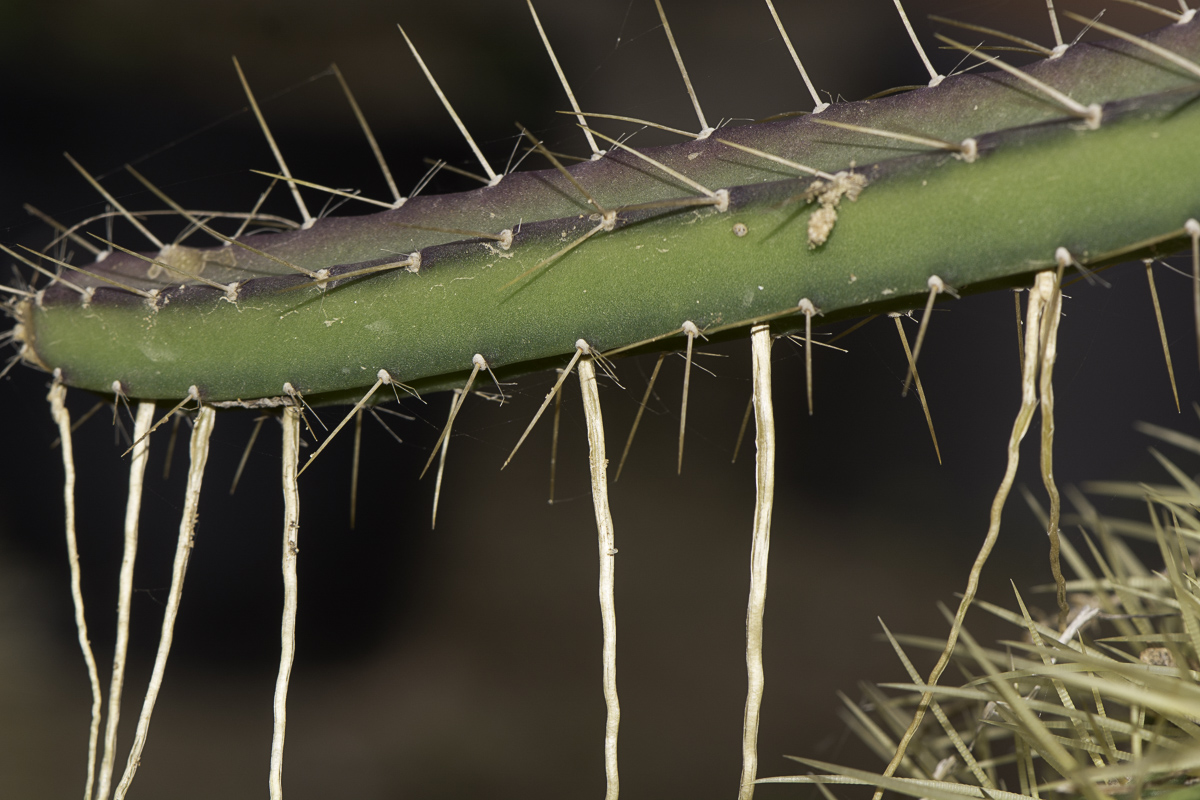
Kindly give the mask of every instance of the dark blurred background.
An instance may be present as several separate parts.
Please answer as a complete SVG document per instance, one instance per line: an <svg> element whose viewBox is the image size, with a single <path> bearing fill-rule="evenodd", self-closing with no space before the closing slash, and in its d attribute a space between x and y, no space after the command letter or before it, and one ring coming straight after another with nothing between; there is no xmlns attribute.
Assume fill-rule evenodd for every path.
<svg viewBox="0 0 1200 800"><path fill-rule="evenodd" d="M504 407L469 398L451 443L437 531L429 530L432 478L416 479L449 409L445 394L403 404L412 421L387 417L401 443L367 419L357 529L348 528L351 437L345 433L302 479L299 640L291 690L285 780L289 797L555 797L603 792L600 648L595 534L578 386L566 385L555 505L548 505L550 422L543 421L508 470L498 469L553 378L524 377ZM386 189L334 79L314 77L336 60L355 91L406 193L436 157L472 169L470 154L407 51L394 24L402 22L495 166L515 147L513 120L525 122L558 151L586 152L572 121L552 113L567 105L522 1L390 2L0 2L0 241L42 247L50 233L21 209L27 201L66 223L103 210L96 196L60 156L67 149L132 208L160 207L120 169L128 161L189 207L249 209L264 184L247 170L275 168L237 84L229 56L237 54L296 176L385 198ZM1012 294L1003 292L942 305L920 361L945 463L937 465L916 397L900 398L905 362L892 322L880 319L815 356L816 417L804 413L803 351L785 340L775 344L775 396L781 442L768 609L760 775L801 772L784 753L880 766L842 731L837 691L858 699L857 681L905 679L878 630L877 614L895 631L943 636L937 602L953 603L984 533L1019 395ZM743 642L753 495L753 443L730 460L751 384L745 341L697 358L693 379L684 475L674 475L682 359L669 358L612 501L616 521L623 796L728 796L736 790L745 684ZM220 415L174 647L133 797L261 796L265 790L281 602L278 426L266 423L235 496L227 488L255 421L252 412ZM83 783L90 693L73 626L62 525L61 464L45 403L46 375L18 366L0 389L5 425L0 501L0 797L75 797ZM1069 290L1059 347L1056 467L1060 485L1096 478L1164 479L1131 423L1139 418L1196 432L1191 403L1200 393L1187 278L1156 267L1185 413L1175 413L1141 264L1107 270L1111 289L1079 283ZM583 108L696 127L651 0L541 1L537 8ZM764 6L754 0L674 0L665 6L708 117L756 118L812 106ZM927 79L889 1L776 2L818 88L844 100ZM127 464L107 408L78 431L80 533L89 626L107 687ZM122 767L157 642L186 469L185 438L163 480L168 433L154 436L135 584L133 635L119 763ZM1010 578L1025 591L1049 580L1044 532L1016 493L981 594L1010 604ZM907 5L925 45L933 43L928 12L988 25L1053 44L1042 0L911 0ZM624 388L603 386L609 453L615 467L654 358L618 364ZM1160 25L1158 17L1117 5L1104 21L1141 32ZM1020 481L1042 496L1035 446L1027 441ZM978 637L1016 636L975 611L969 620ZM471 185L443 172L427 191L450 192ZM96 399L75 391L68 402L78 418ZM809 795L809 789L770 786L763 797ZM942 72L960 63L958 53L932 53ZM1082 0L1069 7L1091 16L1103 6ZM1137 505L1099 501L1104 507L1137 515ZM143 246L118 222L120 241ZM640 144L672 141L648 130ZM279 191L275 210L294 213Z"/></svg>

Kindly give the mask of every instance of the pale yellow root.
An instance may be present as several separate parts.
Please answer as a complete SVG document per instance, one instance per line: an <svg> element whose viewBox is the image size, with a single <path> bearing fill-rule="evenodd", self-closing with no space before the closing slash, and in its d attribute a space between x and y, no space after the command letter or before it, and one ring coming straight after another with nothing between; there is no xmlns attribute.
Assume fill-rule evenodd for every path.
<svg viewBox="0 0 1200 800"><path fill-rule="evenodd" d="M1019 446L1029 428L1037 403L1037 375L1040 364L1042 326L1040 322L1045 306L1051 301L1056 290L1057 276L1054 270L1039 273L1029 295L1025 324L1026 331L1022 379L1022 401L1010 434L1006 470L992 504L987 534L969 574L968 583L955 616L947 642L926 683L930 690L935 686L948 665L957 642L964 618L976 595L982 570L998 538L1002 511L1014 481L1019 461ZM933 698L933 691L925 691L922 696L913 718L898 746L895 754L883 774L891 778L904 758L908 746L916 733ZM872 800L880 800L884 790L877 789ZM1055 327L1047 333L1057 333Z"/></svg>
<svg viewBox="0 0 1200 800"><path fill-rule="evenodd" d="M578 365L580 383L588 431L590 468L594 508L597 525L600 566L599 577L599 597L602 615L603 637L603 691L607 708L604 750L605 769L607 781L606 800L617 800L619 792L617 741L620 718L620 709L616 685L616 620L614 586L615 564L614 528L608 498L606 470L607 466L602 415L593 359L588 358L580 361Z"/></svg>
<svg viewBox="0 0 1200 800"><path fill-rule="evenodd" d="M108 800L114 767L126 657L127 657L133 574L137 550L138 526L145 469L148 457L149 442L148 435L152 423L155 406L154 402L140 402L137 409L133 437L136 443L132 449L124 534L124 550L119 578L117 631L112 674L108 698L108 718L105 731L104 752L95 796L96 800Z"/></svg>
<svg viewBox="0 0 1200 800"><path fill-rule="evenodd" d="M66 386L56 381L53 385L48 397L51 407L52 416L59 428L65 475L64 494L67 545L71 579L71 588L79 643L86 665L93 698L89 734L87 777L85 787L84 800L90 797L94 782L98 739L101 717L102 695L97 666L87 631L81 587L81 574L75 524L75 503L74 499L75 471L73 456L72 427L69 413L65 406Z"/></svg>
<svg viewBox="0 0 1200 800"><path fill-rule="evenodd" d="M202 480L209 452L209 441L215 420L215 408L201 407L192 430L190 446L190 465L176 551L172 571L172 580L163 619L158 650L125 771L114 793L114 800L123 800L136 773L147 737L152 713L162 684L166 663L173 640L174 628L181 600L183 584L192 547Z"/></svg>
<svg viewBox="0 0 1200 800"><path fill-rule="evenodd" d="M775 446L770 355L772 342L769 325L754 326L751 336L752 349L755 417L757 430L756 497L751 558L750 588L746 625L748 687L743 726L742 766L738 800L749 800L753 797L758 764L757 741L764 682L762 653L770 532L773 507Z"/></svg>
<svg viewBox="0 0 1200 800"><path fill-rule="evenodd" d="M295 650L295 633L297 606L297 575L299 498L297 479L297 470L300 439L300 413L295 406L284 408L283 422L282 490L284 498L285 514L282 553L282 567L284 587L284 606L281 630L281 655L273 705L274 721L271 749L269 788L271 800L282 800L282 772L286 717L286 699Z"/></svg>

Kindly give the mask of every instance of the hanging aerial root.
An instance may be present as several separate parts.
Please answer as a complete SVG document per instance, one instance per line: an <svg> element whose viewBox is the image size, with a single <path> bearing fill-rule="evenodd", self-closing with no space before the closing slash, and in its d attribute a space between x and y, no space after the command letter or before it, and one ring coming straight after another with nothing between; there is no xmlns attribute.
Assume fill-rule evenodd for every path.
<svg viewBox="0 0 1200 800"><path fill-rule="evenodd" d="M906 334L902 326L900 314L892 314L895 322L902 345L906 355L910 373L913 377L931 436L936 455L940 465L942 460L938 443L926 397L923 388L916 366L914 355L909 346Z"/></svg>
<svg viewBox="0 0 1200 800"><path fill-rule="evenodd" d="M81 573L75 525L75 469L73 455L72 427L69 413L65 406L66 387L60 381L56 378L48 396L52 416L59 429L65 477L64 482L64 495L66 539L71 579L71 591L75 612L75 619L79 643L86 665L93 698L89 734L87 774L84 799L90 798L95 778L96 756L101 716L102 694L97 667L87 630L81 586Z"/></svg>
<svg viewBox="0 0 1200 800"><path fill-rule="evenodd" d="M763 631L767 584L767 573L774 489L775 441L770 357L772 341L769 325L761 324L754 327L751 334L755 416L757 430L756 485L756 507L754 516L749 595L746 624L748 690L744 716L742 750L742 768L738 800L750 800L753 796L758 764L757 740L764 681L762 657Z"/></svg>
<svg viewBox="0 0 1200 800"><path fill-rule="evenodd" d="M193 543L202 480L209 452L209 442L215 419L215 409L205 406L200 409L193 427L190 445L190 466L187 478L184 503L172 571L172 578L164 614L158 649L124 774L114 792L114 800L123 800L135 775L147 737L152 713L161 687L167 659L172 644L175 624L181 599L183 584Z"/></svg>
<svg viewBox="0 0 1200 800"><path fill-rule="evenodd" d="M297 468L300 439L300 414L295 406L283 409L282 487L285 513L282 553L282 568L284 588L284 605L281 628L281 654L273 705L274 721L271 748L269 787L271 800L282 800L282 772L284 743L286 724L286 699L295 650L295 633L297 606L297 576L299 497L297 480L298 476Z"/></svg>
<svg viewBox="0 0 1200 800"><path fill-rule="evenodd" d="M1041 452L1040 463L1043 482L1049 497L1050 509L1047 531L1050 543L1050 564L1056 587L1056 597L1059 610L1059 629L1065 626L1070 609L1066 595L1066 582L1060 565L1060 540L1061 498L1053 474L1053 447L1055 428L1052 375L1057 353L1057 337L1062 305L1062 280L1066 267L1074 260L1065 248L1060 248L1055 256L1059 266L1050 298L1043 313L1041 336L1040 392L1041 410Z"/></svg>
<svg viewBox="0 0 1200 800"><path fill-rule="evenodd" d="M970 572L967 585L954 618L946 644L926 683L928 690L923 693L913 718L897 747L897 751L883 773L885 777L892 777L901 762L933 699L933 690L948 664L957 643L965 616L976 595L982 570L998 538L1002 511L1014 481L1019 461L1019 446L1029 428L1037 403L1037 377L1040 361L1042 327L1040 323L1043 312L1057 290L1057 276L1055 270L1039 273L1029 295L1025 325L1026 332L1022 378L1022 401L1013 425L1008 445L1006 470L992 504L987 533ZM877 789L872 800L880 800L884 790Z"/></svg>
<svg viewBox="0 0 1200 800"><path fill-rule="evenodd" d="M594 360L588 357L579 363L579 377L588 433L590 469L594 508L598 531L599 573L599 599L601 608L603 632L603 691L607 708L604 755L607 783L606 800L617 800L619 792L617 741L620 718L620 710L616 684L616 619L614 590L615 560L614 529L608 498L606 471L607 467L603 423Z"/></svg>
<svg viewBox="0 0 1200 800"><path fill-rule="evenodd" d="M1144 263L1153 305L1170 382L1176 407L1178 414L1181 410L1179 398L1167 336L1161 308L1152 269L1153 259L1145 259Z"/></svg>
<svg viewBox="0 0 1200 800"><path fill-rule="evenodd" d="M657 360L649 379L648 384L637 412L623 451L613 483L618 481L621 474L633 441L650 398L659 372L667 354L662 352Z"/></svg>
<svg viewBox="0 0 1200 800"><path fill-rule="evenodd" d="M128 643L134 567L137 551L139 518L145 471L149 447L148 435L156 406L153 402L140 402L138 406L135 419L133 455L131 459L124 533L124 550L119 578L117 630L112 673L108 697L108 717L105 731L104 750L95 797L99 800L108 800L116 754L117 735Z"/></svg>

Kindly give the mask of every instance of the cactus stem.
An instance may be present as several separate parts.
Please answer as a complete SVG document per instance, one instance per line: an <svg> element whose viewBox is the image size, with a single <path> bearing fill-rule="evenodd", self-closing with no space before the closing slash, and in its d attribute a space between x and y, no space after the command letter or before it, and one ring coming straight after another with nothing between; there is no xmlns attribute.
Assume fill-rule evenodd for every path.
<svg viewBox="0 0 1200 800"><path fill-rule="evenodd" d="M232 60L244 91L251 106L253 112L282 173L290 179L291 175L281 152L269 128L236 56ZM302 218L302 229L309 229L315 221L308 210L300 193L297 186L293 183L288 185Z"/></svg>
<svg viewBox="0 0 1200 800"><path fill-rule="evenodd" d="M793 44L778 15L772 0L766 0L766 4L790 54L796 67L799 72L812 99L814 104L813 114L817 114L829 107L829 104L821 101L813 84L794 48Z"/></svg>
<svg viewBox="0 0 1200 800"><path fill-rule="evenodd" d="M104 748L95 798L99 800L108 800L116 754L117 736L128 646L134 565L136 560L138 540L138 528L145 469L148 458L149 442L147 435L153 419L155 404L151 402L139 402L137 410L134 431L134 454L131 460L124 532L124 548L119 579L117 629L111 680L108 695L108 717L105 731Z"/></svg>
<svg viewBox="0 0 1200 800"><path fill-rule="evenodd" d="M453 120L483 168L488 177L487 184L492 187L498 184L502 177L496 174L462 121L439 86L417 49L402 27L397 25L408 46L422 71L434 90L442 104Z"/></svg>
<svg viewBox="0 0 1200 800"><path fill-rule="evenodd" d="M914 47L917 51L930 76L929 87L935 87L941 83L946 77L937 73L920 42L900 0L893 0L905 28Z"/></svg>
<svg viewBox="0 0 1200 800"><path fill-rule="evenodd" d="M997 57L979 53L977 48L969 47L939 33L934 35L940 40L952 46L1000 68L1037 89L1069 113L1083 120L1089 129L1099 129L1102 118L1102 107L1096 103L1085 106L1074 100L1065 94L1032 76L1026 72L1006 63Z"/></svg>
<svg viewBox="0 0 1200 800"><path fill-rule="evenodd" d="M295 634L297 607L297 575L299 498L297 465L300 440L300 414L296 406L284 408L283 419L282 485L285 510L282 555L282 568L284 588L284 607L281 626L281 653L273 704L273 728L269 780L270 800L282 800L282 772L286 723L286 700L295 650Z"/></svg>
<svg viewBox="0 0 1200 800"><path fill-rule="evenodd" d="M562 86L580 125L587 124L583 114L561 66L557 58L531 0L527 0L527 4L537 30ZM597 160L604 156L604 151L600 150L590 132L585 130L585 136L593 155L591 160Z"/></svg>
<svg viewBox="0 0 1200 800"><path fill-rule="evenodd" d="M913 347L912 358L913 367L907 372L903 387L901 396L906 397L913 375L916 363L922 348L928 328L933 308L937 295L947 290L945 283L936 275L931 275L926 283L930 289L919 326L916 340Z"/></svg>
<svg viewBox="0 0 1200 800"><path fill-rule="evenodd" d="M72 427L69 412L65 407L66 387L57 379L57 374L48 397L53 418L59 429L64 475L65 531L71 580L71 589L79 644L85 661L92 693L91 720L89 729L88 762L84 798L90 798L95 778L96 759L102 703L102 693L95 659L88 635L81 585L81 572L75 524L75 481L76 477L73 453Z"/></svg>
<svg viewBox="0 0 1200 800"><path fill-rule="evenodd" d="M917 371L914 353L910 349L906 334L903 328L900 313L892 313L896 326L907 360L909 372L914 379L918 394L927 423L939 465L942 464L940 450L925 393Z"/></svg>
<svg viewBox="0 0 1200 800"><path fill-rule="evenodd" d="M617 745L620 717L620 709L616 683L616 667L615 555L614 528L608 497L606 470L607 462L602 414L595 369L595 359L588 358L579 363L579 378L588 433L590 471L594 510L598 532L599 572L599 599L601 608L603 633L602 670L603 691L607 708L604 754L607 783L606 800L617 800L619 792ZM584 347L577 347L577 354L585 353ZM581 339L578 344L587 345Z"/></svg>
<svg viewBox="0 0 1200 800"><path fill-rule="evenodd" d="M209 452L209 443L217 412L211 407L201 407L193 428L189 450L191 458L177 544L172 570L172 578L163 618L158 649L124 773L114 792L114 800L123 800L136 773L147 737L152 713L161 687L167 660L173 640L174 629L181 600L183 585L194 538L200 492Z"/></svg>
<svg viewBox="0 0 1200 800"><path fill-rule="evenodd" d="M764 683L762 653L769 550L775 475L775 435L770 354L772 341L769 325L761 324L753 326L751 337L753 360L753 398L757 431L756 480L756 505L753 523L750 582L746 624L746 659L748 683L743 726L742 767L739 790L739 800L749 800L753 797L758 763L758 733Z"/></svg>

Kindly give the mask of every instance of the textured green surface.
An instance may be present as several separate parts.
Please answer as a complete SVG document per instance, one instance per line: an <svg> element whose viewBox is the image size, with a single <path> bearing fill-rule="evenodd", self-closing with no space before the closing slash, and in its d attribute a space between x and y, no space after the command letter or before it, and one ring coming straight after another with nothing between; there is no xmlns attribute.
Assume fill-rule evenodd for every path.
<svg viewBox="0 0 1200 800"><path fill-rule="evenodd" d="M169 291L156 310L123 291L100 287L86 308L74 293L55 286L24 311L25 333L37 360L76 386L107 392L117 379L134 398L181 398L194 383L206 398L217 401L277 396L285 380L310 396L360 392L383 367L399 381L429 389L451 385L479 352L495 367L517 372L571 351L578 337L605 351L668 334L688 319L710 332L788 311L806 296L828 315L910 306L934 273L959 290L999 281L1017 285L1029 272L1052 265L1056 248L1065 247L1080 261L1095 263L1151 239L1167 238L1200 212L1200 118L1191 89L1195 79L1126 43L1072 48L1061 60L1037 64L1029 70L1085 102L1107 101L1104 125L1094 132L1009 76L979 74L882 100L836 106L822 116L954 140L977 135L982 153L977 163L800 119L745 127L717 134L831 170L853 165L872 182L856 203L845 202L830 242L812 251L807 242L808 205L799 197L811 179L785 179L762 160L709 139L653 151L711 189L731 188L729 212L704 207L623 213L615 231L600 233L535 276L506 287L513 279L595 226L577 192L555 171L509 175L498 186L457 195L419 198L396 212L320 221L312 231L255 238L256 244L309 269L336 267L334 274L378 262L381 247L393 253L421 249L420 272L394 271L352 280L322 292L297 275L260 278L244 285L236 305L205 286ZM572 169L606 207L696 194L656 169L625 153ZM242 250L210 251L206 277L223 281L288 270ZM502 253L489 243L398 228L395 222L519 231L511 250ZM164 286L171 273L150 281L144 263L118 254L99 267L143 287ZM1160 30L1153 39L1189 55L1200 41L1200 24ZM734 223L747 225L748 235L735 236Z"/></svg>

